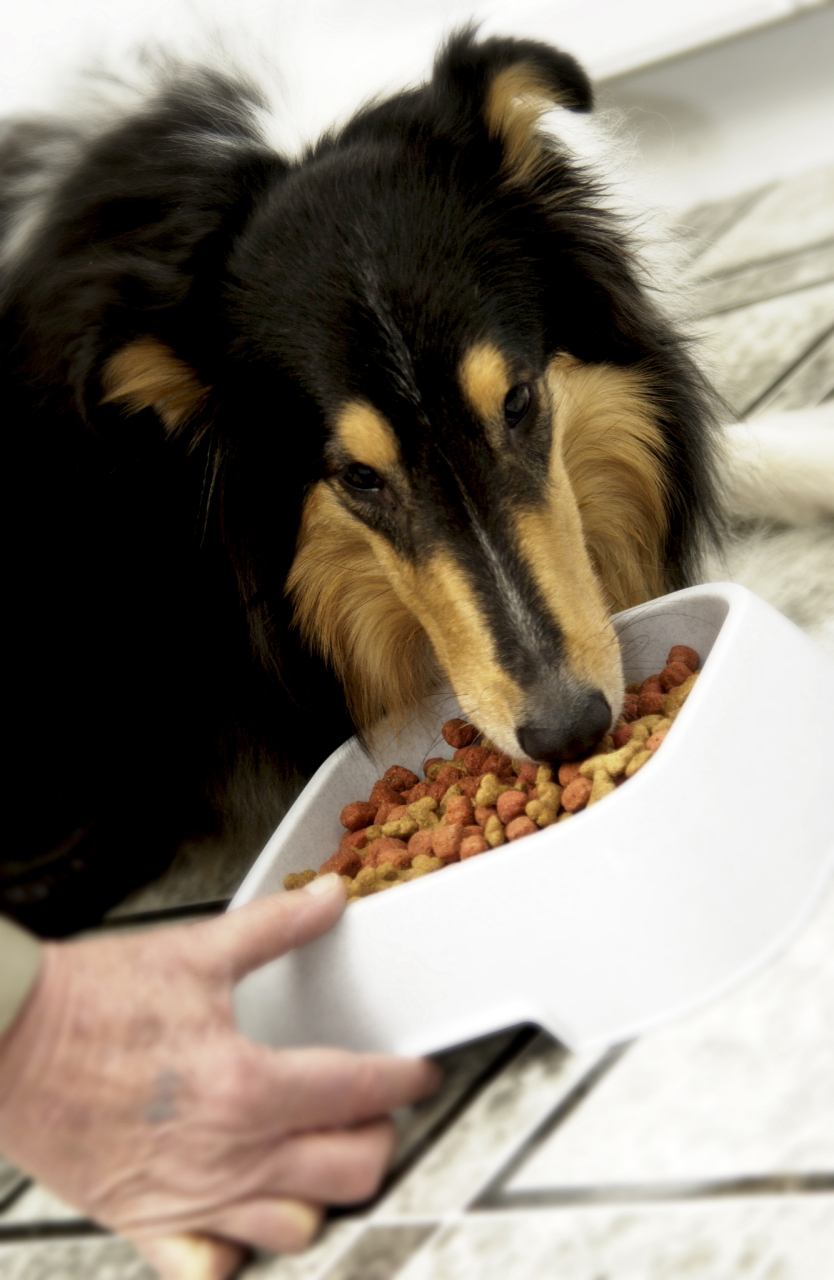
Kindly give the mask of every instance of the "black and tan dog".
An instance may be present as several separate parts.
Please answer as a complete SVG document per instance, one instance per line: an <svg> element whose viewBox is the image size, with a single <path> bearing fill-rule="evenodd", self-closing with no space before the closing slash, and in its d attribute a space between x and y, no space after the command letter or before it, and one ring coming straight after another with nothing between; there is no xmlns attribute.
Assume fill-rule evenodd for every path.
<svg viewBox="0 0 834 1280"><path fill-rule="evenodd" d="M553 106L589 111L591 86L572 58L536 42L476 38L468 31L450 40L425 86L367 108L292 164L271 151L259 132L260 103L251 87L213 73L181 73L140 108L105 127L18 123L2 139L2 377L13 521L10 587L15 656L9 675L16 772L11 804L22 820L2 858L2 909L47 932L74 928L163 865L183 837L221 822L246 829L254 846L282 803L336 743L386 713L401 717L446 676L466 713L506 753L542 760L569 758L591 745L618 711L624 684L608 614L687 583L700 536L713 522L709 416L701 383L680 339L648 298L624 234L591 176L538 122Z"/></svg>

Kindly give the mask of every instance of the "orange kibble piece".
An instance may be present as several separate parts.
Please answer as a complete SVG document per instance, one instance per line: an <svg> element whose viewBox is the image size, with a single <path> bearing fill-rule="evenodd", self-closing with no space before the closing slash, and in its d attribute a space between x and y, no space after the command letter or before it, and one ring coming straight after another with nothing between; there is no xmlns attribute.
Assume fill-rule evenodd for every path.
<svg viewBox="0 0 834 1280"><path fill-rule="evenodd" d="M528 801L528 795L522 791L510 790L498 796L496 802L496 809L498 817L505 826L523 814Z"/></svg>
<svg viewBox="0 0 834 1280"><path fill-rule="evenodd" d="M463 838L460 845L459 856L461 861L479 855L488 851L489 846L483 835L472 834Z"/></svg>
<svg viewBox="0 0 834 1280"><path fill-rule="evenodd" d="M475 821L474 811L471 799L463 795L451 797L447 802L444 818L445 823L450 825L454 824L469 825Z"/></svg>
<svg viewBox="0 0 834 1280"><path fill-rule="evenodd" d="M364 862L365 867L378 867L388 862L396 867L405 867L410 865L413 855L409 852L405 841L394 837L382 837L374 842L371 850Z"/></svg>
<svg viewBox="0 0 834 1280"><path fill-rule="evenodd" d="M474 813L475 821L484 828L490 817L497 816L497 808L493 806L476 806Z"/></svg>
<svg viewBox="0 0 834 1280"><path fill-rule="evenodd" d="M645 679L641 684L640 689L640 695L651 692L662 691L662 688L659 674L653 674Z"/></svg>
<svg viewBox="0 0 834 1280"><path fill-rule="evenodd" d="M578 774L565 787L561 799L562 808L566 811L572 813L581 809L587 804L593 785L591 779Z"/></svg>
<svg viewBox="0 0 834 1280"><path fill-rule="evenodd" d="M461 843L464 837L463 824L452 824L450 825L440 825L431 832L432 838L432 853L446 863L458 860Z"/></svg>
<svg viewBox="0 0 834 1280"><path fill-rule="evenodd" d="M558 771L558 784L565 787L578 775L580 767L581 761L567 761L560 764Z"/></svg>
<svg viewBox="0 0 834 1280"><path fill-rule="evenodd" d="M412 859L420 855L428 856L432 856L432 844L433 830L420 830L410 837L407 844L408 851Z"/></svg>
<svg viewBox="0 0 834 1280"><path fill-rule="evenodd" d="M534 833L538 830L536 823L530 818L523 814L509 822L505 828L505 834L508 841L513 841Z"/></svg>
<svg viewBox="0 0 834 1280"><path fill-rule="evenodd" d="M648 737L644 745L646 750L655 751L661 745L668 733L668 729L657 731Z"/></svg>

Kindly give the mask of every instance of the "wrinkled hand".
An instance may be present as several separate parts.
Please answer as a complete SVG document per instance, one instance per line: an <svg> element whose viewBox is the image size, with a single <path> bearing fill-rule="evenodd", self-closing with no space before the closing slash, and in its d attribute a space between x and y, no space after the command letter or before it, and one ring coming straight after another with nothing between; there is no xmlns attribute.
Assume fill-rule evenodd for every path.
<svg viewBox="0 0 834 1280"><path fill-rule="evenodd" d="M249 1245L281 1252L302 1248L316 1234L324 1205L361 1201L375 1192L392 1150L395 1135L387 1114L436 1088L437 1070L427 1062L317 1048L274 1051L246 1040L234 1028L231 988L246 972L320 935L340 917L346 900L340 879L314 881L320 892L296 891L262 899L212 921L136 935L47 945L40 977L20 1015L0 1043L0 1148L4 1154L94 1219L129 1237L167 1280L224 1280L238 1268Z"/></svg>

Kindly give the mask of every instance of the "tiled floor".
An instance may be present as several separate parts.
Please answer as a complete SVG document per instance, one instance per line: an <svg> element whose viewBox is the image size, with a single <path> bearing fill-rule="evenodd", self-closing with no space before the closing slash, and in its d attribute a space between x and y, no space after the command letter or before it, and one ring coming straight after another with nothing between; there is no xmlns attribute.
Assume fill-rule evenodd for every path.
<svg viewBox="0 0 834 1280"><path fill-rule="evenodd" d="M333 1217L316 1245L299 1258L259 1258L247 1269L247 1280L589 1280L830 1280L834 1275L834 885L809 926L779 960L718 1004L636 1043L603 1053L573 1055L533 1028L516 1029L445 1055L448 1082L439 1096L404 1120L400 1157L382 1194L370 1208ZM688 285L704 334L703 349L727 401L739 413L819 405L834 395L834 169L689 212L680 234L692 248ZM102 1234L0 1162L0 1280L150 1280L150 1273L126 1244ZM174 871L121 907L120 919L153 922L190 911L219 909L243 874L214 857L199 866L186 850ZM793 609L798 621L820 625L820 611L834 613L834 531L823 526L814 536L818 566L830 564L828 605L821 587L811 603L798 591ZM811 543L805 538L793 555L797 576Z"/></svg>

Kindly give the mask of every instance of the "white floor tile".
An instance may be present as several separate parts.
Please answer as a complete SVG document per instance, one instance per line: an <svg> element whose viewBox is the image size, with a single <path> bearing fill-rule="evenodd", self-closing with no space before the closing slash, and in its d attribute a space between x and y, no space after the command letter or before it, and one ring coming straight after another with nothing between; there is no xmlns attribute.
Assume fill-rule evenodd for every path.
<svg viewBox="0 0 834 1280"><path fill-rule="evenodd" d="M727 997L685 1021L635 1042L616 1066L514 1176L508 1190L689 1182L781 1173L834 1172L834 888L798 940L773 964ZM778 787L778 758L774 757L775 781Z"/></svg>
<svg viewBox="0 0 834 1280"><path fill-rule="evenodd" d="M703 335L699 355L719 392L735 412L741 415L801 359L811 346L824 335L834 321L834 282L828 282L710 317L699 324Z"/></svg>
<svg viewBox="0 0 834 1280"><path fill-rule="evenodd" d="M597 1207L551 1212L475 1215L447 1229L427 1245L397 1276L397 1280L830 1280L834 1271L834 1196L808 1195L621 1207Z"/></svg>
<svg viewBox="0 0 834 1280"><path fill-rule="evenodd" d="M789 181L781 183L757 202L747 215L738 220L714 245L700 256L697 263L698 275L707 276L733 270L750 263L761 262L793 253L804 246L817 245L834 238L834 166L826 166Z"/></svg>

